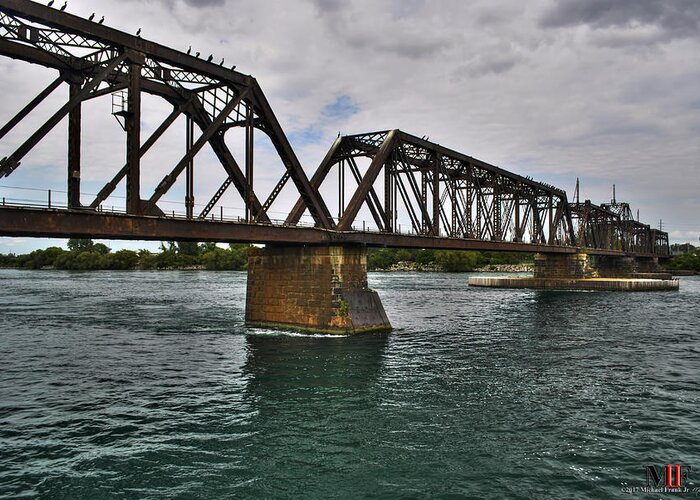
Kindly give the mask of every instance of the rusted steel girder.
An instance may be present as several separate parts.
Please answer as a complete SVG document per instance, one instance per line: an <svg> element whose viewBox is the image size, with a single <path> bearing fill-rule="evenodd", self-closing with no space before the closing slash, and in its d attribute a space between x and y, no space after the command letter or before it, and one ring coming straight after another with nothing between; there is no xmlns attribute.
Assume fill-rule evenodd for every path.
<svg viewBox="0 0 700 500"><path fill-rule="evenodd" d="M91 210L39 209L0 206L0 236L65 237L82 237L129 240L178 240L280 244L305 244L315 245L351 243L378 247L419 248L462 250L560 253L577 253L577 248L552 245L544 245L482 240L356 231L344 232L320 228L178 218L96 212ZM622 252L608 252L609 255L622 255Z"/></svg>

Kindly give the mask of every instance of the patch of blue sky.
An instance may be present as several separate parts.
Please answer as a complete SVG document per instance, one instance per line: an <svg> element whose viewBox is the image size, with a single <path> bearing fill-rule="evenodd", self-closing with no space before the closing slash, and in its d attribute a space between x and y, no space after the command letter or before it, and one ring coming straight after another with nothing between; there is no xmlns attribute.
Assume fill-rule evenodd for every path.
<svg viewBox="0 0 700 500"><path fill-rule="evenodd" d="M322 111L322 116L326 118L336 119L343 118L347 118L355 114L360 110L358 106L349 95L342 95L337 97L335 101L326 105Z"/></svg>
<svg viewBox="0 0 700 500"><path fill-rule="evenodd" d="M325 105L316 121L302 130L292 132L288 135L290 142L294 148L301 148L309 145L322 143L327 136L329 131L334 132L337 128L336 124L346 119L359 112L359 107L349 95L340 95L333 101Z"/></svg>
<svg viewBox="0 0 700 500"><path fill-rule="evenodd" d="M309 126L301 130L289 133L288 138L293 148L300 148L312 144L316 144L322 141L323 137L323 132L320 122Z"/></svg>

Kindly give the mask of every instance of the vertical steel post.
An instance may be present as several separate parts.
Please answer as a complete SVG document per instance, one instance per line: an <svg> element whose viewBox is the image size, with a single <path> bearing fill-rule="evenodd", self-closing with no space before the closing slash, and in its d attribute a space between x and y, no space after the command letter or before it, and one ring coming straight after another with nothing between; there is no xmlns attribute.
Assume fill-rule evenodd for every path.
<svg viewBox="0 0 700 500"><path fill-rule="evenodd" d="M457 182L454 178L448 182L447 187L450 191L451 197L451 226L449 229L448 237L457 237L457 186Z"/></svg>
<svg viewBox="0 0 700 500"><path fill-rule="evenodd" d="M126 142L128 170L126 178L126 212L132 214L141 214L140 185L140 132L141 98L141 65L137 62L131 62L129 66L128 109L125 120L127 138Z"/></svg>
<svg viewBox="0 0 700 500"><path fill-rule="evenodd" d="M514 197L515 221L515 242L522 242L522 233L520 217L520 194L521 186L519 181L516 186Z"/></svg>
<svg viewBox="0 0 700 500"><path fill-rule="evenodd" d="M186 168L186 192L185 196L186 216L188 219L192 219L194 215L194 157L191 157L188 162ZM194 122L188 115L186 118L186 152L188 152L192 149L194 141Z"/></svg>
<svg viewBox="0 0 700 500"><path fill-rule="evenodd" d="M467 168L467 178L465 194L465 201L466 199L465 207L466 217L467 233L464 237L470 238L474 238L474 233L472 213L473 206L472 199L472 187L473 183L472 176L472 165L468 163Z"/></svg>
<svg viewBox="0 0 700 500"><path fill-rule="evenodd" d="M392 231L396 231L398 219L398 185L399 179L398 177L399 173L396 167L394 160L393 159L391 164L392 172L391 176L392 186L392 191L391 195L392 201L392 209L393 219L391 223L392 225Z"/></svg>
<svg viewBox="0 0 700 500"><path fill-rule="evenodd" d="M246 102L247 107L246 124L246 140L245 144L246 158L245 156L246 163L245 167L246 173L246 187L245 191L246 195L244 202L245 202L245 217L247 222L251 222L253 221L251 205L253 192L254 148L253 105L250 100Z"/></svg>
<svg viewBox="0 0 700 500"><path fill-rule="evenodd" d="M338 165L339 170L338 187L338 219L339 221L343 214L344 204L345 180L345 160L341 160Z"/></svg>
<svg viewBox="0 0 700 500"><path fill-rule="evenodd" d="M422 216L422 222L421 233L426 235L428 226L427 213L427 176L428 174L426 170L420 170L421 184L421 200L420 200Z"/></svg>
<svg viewBox="0 0 700 500"><path fill-rule="evenodd" d="M76 208L81 206L80 201L81 156L81 104L79 103L70 110L68 118L68 183L67 187L68 197L67 204L68 208ZM81 92L81 84L78 82L70 82L69 100L74 98Z"/></svg>
<svg viewBox="0 0 700 500"><path fill-rule="evenodd" d="M493 194L492 198L493 208L493 227L492 240L501 240L502 221L501 212L501 199L499 187L500 177L498 174L493 174Z"/></svg>
<svg viewBox="0 0 700 500"><path fill-rule="evenodd" d="M551 244L555 243L554 242L554 232L553 209L553 198L551 192L548 199L548 209L549 231L547 243Z"/></svg>
<svg viewBox="0 0 700 500"><path fill-rule="evenodd" d="M441 158L441 154L437 151L434 156L434 163L432 173L433 179L432 177L433 184L432 189L433 193L432 206L432 235L438 237L440 233L439 225L440 227L440 194L439 177Z"/></svg>
<svg viewBox="0 0 700 500"><path fill-rule="evenodd" d="M384 229L390 233L394 232L394 215L392 193L392 172L393 158L384 163L384 207L388 226Z"/></svg>
<svg viewBox="0 0 700 500"><path fill-rule="evenodd" d="M476 218L476 229L475 234L476 239L483 239L482 230L482 189L480 186L475 188L475 192Z"/></svg>

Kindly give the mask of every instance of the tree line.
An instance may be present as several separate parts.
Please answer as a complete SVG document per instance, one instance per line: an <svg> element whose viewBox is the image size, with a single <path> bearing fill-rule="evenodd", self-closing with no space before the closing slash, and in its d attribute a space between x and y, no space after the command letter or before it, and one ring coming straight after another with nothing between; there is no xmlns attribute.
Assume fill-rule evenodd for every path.
<svg viewBox="0 0 700 500"><path fill-rule="evenodd" d="M70 239L67 244L68 250L55 246L21 255L10 254L6 255L0 254L0 267L33 269L50 268L73 270L96 270L169 269L197 268L212 270L246 270L249 244L231 244L225 249L213 243L181 242L161 242L160 253L147 250L120 250L113 252L106 245L87 239ZM369 248L368 253L368 270L387 270L400 263L414 264L420 268L456 272L467 272L490 265L515 265L533 262L533 253L456 251L444 250L381 249ZM667 266L668 268L700 271L700 248L689 245L684 254L675 256Z"/></svg>
<svg viewBox="0 0 700 500"><path fill-rule="evenodd" d="M381 249L368 249L368 270L386 270L402 262L414 264L424 268L436 268L448 272L467 272L489 265L505 265L532 264L535 256L531 253L503 252L487 252L448 250L430 250L394 249L385 248Z"/></svg>
<svg viewBox="0 0 700 500"><path fill-rule="evenodd" d="M102 243L96 243L89 239L69 239L66 250L55 246L21 255L0 255L0 267L35 269L50 268L72 270L186 269L191 268L214 270L243 270L247 268L248 244L231 244L225 249L213 243L179 242L161 242L160 252L153 252L144 249L136 251L126 249L114 251ZM465 272L491 264L519 264L533 261L533 254L433 250L379 249L369 248L368 253L368 270L387 270L399 263L415 264L425 269L440 270L451 272Z"/></svg>
<svg viewBox="0 0 700 500"><path fill-rule="evenodd" d="M250 245L244 244L230 244L228 248L222 248L213 243L179 242L169 242L161 243L160 252L156 253L145 249L134 251L125 249L112 252L110 248L101 243L95 243L89 239L70 239L67 244L68 250L56 246L22 255L0 255L0 267L7 267L32 269L51 268L71 270L109 270L201 268L213 270L244 270L247 266L247 250Z"/></svg>
<svg viewBox="0 0 700 500"><path fill-rule="evenodd" d="M700 248L688 243L683 244L675 244L670 246L671 252L686 252L678 255L675 255L668 265L668 269L681 270L687 270L700 271Z"/></svg>

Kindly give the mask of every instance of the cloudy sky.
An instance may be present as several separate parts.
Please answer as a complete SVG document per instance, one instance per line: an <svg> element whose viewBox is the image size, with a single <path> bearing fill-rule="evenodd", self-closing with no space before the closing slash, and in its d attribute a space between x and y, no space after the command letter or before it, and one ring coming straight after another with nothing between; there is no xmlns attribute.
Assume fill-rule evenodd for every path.
<svg viewBox="0 0 700 500"><path fill-rule="evenodd" d="M459 0L343 1L133 0L109 1L70 0L67 10L75 16L105 15L105 24L132 33L142 27L142 37L185 51L190 45L205 56L210 53L258 79L310 177L339 131L345 134L398 128L505 168L566 189L571 199L577 176L581 181L581 196L598 203L610 200L612 183L617 186L617 198L640 210L642 220L657 227L661 218L673 241L699 242L700 229L700 2L696 0ZM109 97L84 105L83 190L92 194L123 165L124 135L113 116ZM66 124L60 124L11 176L0 180L0 195L10 198L43 199L45 192L15 188L55 189L55 197L65 197ZM4 58L0 60L0 121L6 121L57 75L49 70ZM143 198L182 154L184 125L164 138L162 148L145 160ZM59 106L68 93L64 90L2 141L0 155L7 155ZM205 203L224 175L207 150L197 157L198 203ZM272 186L282 170L263 143L255 160L260 189ZM147 99L144 103L144 138L170 110ZM48 245L46 240L0 238L0 252L19 252ZM232 192L224 203L231 214L242 205ZM145 247L145 243L110 243L110 247ZM295 198L290 191L279 202ZM285 218L283 207L273 217Z"/></svg>

